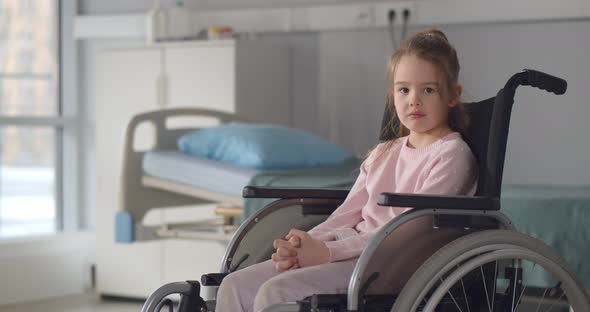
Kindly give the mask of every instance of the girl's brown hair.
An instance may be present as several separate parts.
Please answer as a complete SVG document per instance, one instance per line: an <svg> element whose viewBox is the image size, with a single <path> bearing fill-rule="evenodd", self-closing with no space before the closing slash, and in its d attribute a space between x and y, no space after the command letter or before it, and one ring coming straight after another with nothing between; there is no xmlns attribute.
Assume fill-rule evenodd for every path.
<svg viewBox="0 0 590 312"><path fill-rule="evenodd" d="M387 108L392 116L386 128L381 131L386 132L388 127L394 131L397 127L396 137L386 142L385 151L390 147L397 138L408 135L409 131L406 127L402 125L397 116L394 104L393 93L394 78L397 66L404 55L414 55L436 66L439 70L444 84L441 88L441 96L447 98L453 94L455 87L458 83L458 79L460 67L456 51L443 32L437 29L430 29L416 34L403 42L401 46L391 57L389 62L388 79L389 90L387 96ZM448 118L451 129L465 135L465 131L469 123L469 119L461 102L450 109Z"/></svg>

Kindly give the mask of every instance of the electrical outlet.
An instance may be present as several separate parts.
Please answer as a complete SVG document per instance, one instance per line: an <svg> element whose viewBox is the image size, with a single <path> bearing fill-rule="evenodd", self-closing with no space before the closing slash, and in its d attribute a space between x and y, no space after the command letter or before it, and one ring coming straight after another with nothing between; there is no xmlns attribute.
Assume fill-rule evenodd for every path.
<svg viewBox="0 0 590 312"><path fill-rule="evenodd" d="M378 27L384 27L389 25L389 16L390 12L395 11L395 16L394 25L401 25L403 22L403 15L405 11L409 12L408 22L409 24L415 19L416 13L416 3L413 1L390 1L392 2L378 3L374 4L374 25Z"/></svg>

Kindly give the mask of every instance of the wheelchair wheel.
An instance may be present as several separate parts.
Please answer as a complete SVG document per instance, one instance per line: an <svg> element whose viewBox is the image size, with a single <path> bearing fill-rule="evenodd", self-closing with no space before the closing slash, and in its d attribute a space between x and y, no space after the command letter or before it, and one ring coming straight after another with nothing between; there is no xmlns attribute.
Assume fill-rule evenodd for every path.
<svg viewBox="0 0 590 312"><path fill-rule="evenodd" d="M506 230L491 230L474 233L460 238L444 246L425 262L413 275L402 290L392 309L393 312L436 311L464 311L475 312L486 311L490 312L505 311L590 311L590 301L582 285L568 267L564 260L550 247L540 241L517 232Z"/></svg>

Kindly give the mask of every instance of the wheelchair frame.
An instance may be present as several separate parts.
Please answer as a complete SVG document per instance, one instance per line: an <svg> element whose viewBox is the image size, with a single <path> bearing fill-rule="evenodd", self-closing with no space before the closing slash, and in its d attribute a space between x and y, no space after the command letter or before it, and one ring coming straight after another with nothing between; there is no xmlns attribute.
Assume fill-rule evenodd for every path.
<svg viewBox="0 0 590 312"><path fill-rule="evenodd" d="M568 84L563 80L534 70L525 70L512 76L495 97L485 101L494 101L489 124L500 129L499 133L492 135L488 133L485 160L478 160L488 176L480 179L477 194L484 194L477 196L446 196L382 193L377 205L415 208L391 220L378 231L361 254L353 271L346 296L346 306L348 311L359 311L363 309L361 300L367 285L363 285L364 279L370 260L381 244L393 232L402 225L412 220L426 216L432 216L436 219L445 216L466 216L470 220L453 222L450 226L469 228L490 229L489 225L480 226L471 222L475 219L493 219L496 227L511 231L516 231L509 218L500 212L500 191L510 116L516 88L520 85L528 85L559 94L565 93ZM236 251L247 233L274 210L300 205L304 215L306 211L305 204L317 204L323 201L336 205L319 212L313 208L307 207L307 213L324 215L328 214L337 207L337 203L344 200L348 191L341 190L245 187L242 196L249 198L281 198L254 215L241 225L232 239L222 261L221 274L205 274L201 281L203 285L210 286L220 285L224 276L237 269L245 262L249 255L236 258ZM195 301L194 296L198 297L199 284L194 282L167 284L156 290L147 300L141 312L154 312L158 304L167 296L174 293L181 294L180 311L187 306L184 302ZM590 309L590 299L579 282L571 275L574 287L574 305ZM263 311L300 311L298 302L270 306ZM207 311L206 303L199 303L201 311ZM387 108L383 125L390 117ZM494 152L487 152L489 145L493 147Z"/></svg>

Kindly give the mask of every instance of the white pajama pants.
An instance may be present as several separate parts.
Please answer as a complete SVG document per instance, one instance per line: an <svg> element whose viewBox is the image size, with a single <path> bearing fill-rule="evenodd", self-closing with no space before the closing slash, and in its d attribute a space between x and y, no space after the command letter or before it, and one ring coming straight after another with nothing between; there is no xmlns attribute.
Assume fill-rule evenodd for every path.
<svg viewBox="0 0 590 312"><path fill-rule="evenodd" d="M258 311L273 304L292 302L303 299L314 294L339 294L346 293L352 272L358 258L346 261L337 262L297 269L279 273L275 270L274 263L270 260L256 264L232 273L225 277L218 290L216 301L216 312L237 312L241 311L250 312Z"/></svg>

